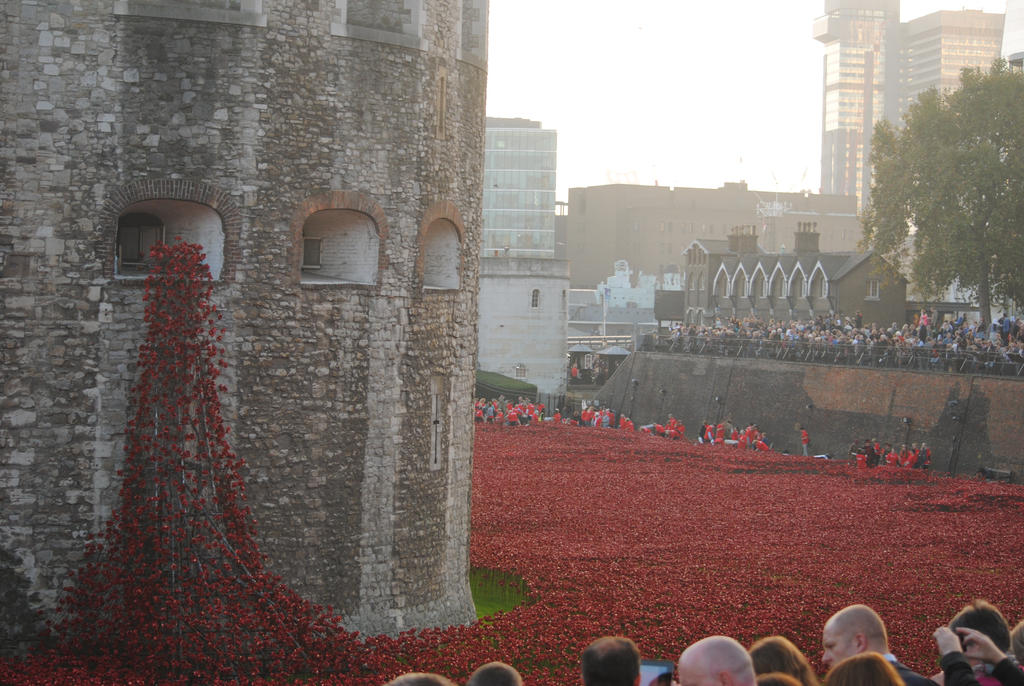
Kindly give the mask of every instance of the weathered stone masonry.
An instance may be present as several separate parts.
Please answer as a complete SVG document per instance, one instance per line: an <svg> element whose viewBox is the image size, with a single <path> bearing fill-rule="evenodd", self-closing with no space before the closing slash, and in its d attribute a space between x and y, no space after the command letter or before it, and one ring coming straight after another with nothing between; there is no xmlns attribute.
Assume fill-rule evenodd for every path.
<svg viewBox="0 0 1024 686"><path fill-rule="evenodd" d="M134 212L158 218L167 241L176 235L204 239L211 264L220 267L214 293L228 331L228 393L223 399L234 448L248 461L247 489L269 565L309 599L337 607L352 628L371 633L473 620L467 579L472 394L481 206L487 10L484 0L287 0L92 0L5 0L0 33L0 309L4 323L0 359L0 618L5 650L31 639L38 626L35 610L48 610L82 554L84 536L100 529L116 502L123 436L142 328L142 281L129 271L131 244L149 229L117 226ZM312 264L302 233L314 220L324 232L323 252L340 259L341 278ZM377 255L354 254L356 224L367 228ZM372 277L344 278L350 261Z"/></svg>

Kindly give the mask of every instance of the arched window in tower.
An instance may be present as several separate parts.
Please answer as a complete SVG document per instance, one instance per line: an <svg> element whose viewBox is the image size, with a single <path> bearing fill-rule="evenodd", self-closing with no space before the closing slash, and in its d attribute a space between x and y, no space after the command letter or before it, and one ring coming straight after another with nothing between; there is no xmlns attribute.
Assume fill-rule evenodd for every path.
<svg viewBox="0 0 1024 686"><path fill-rule="evenodd" d="M533 289L531 295L531 308L535 309L539 308L540 302L540 289Z"/></svg>
<svg viewBox="0 0 1024 686"><path fill-rule="evenodd" d="M118 215L114 257L114 277L124 279L143 278L150 272L149 252L154 245L161 242L172 242L177 239L200 245L204 250L212 278L217 281L220 277L224 262L224 230L221 215L209 206L200 203L173 199L157 198L137 202L127 207Z"/></svg>
<svg viewBox="0 0 1024 686"><path fill-rule="evenodd" d="M422 236L421 251L423 271L423 287L429 289L458 289L460 284L461 248L458 230L452 222L446 219L437 219L428 226Z"/></svg>
<svg viewBox="0 0 1024 686"><path fill-rule="evenodd" d="M380 240L376 224L369 215L354 210L340 209L328 209L313 213L305 221L302 231L302 251L301 282L306 283L376 284L378 276Z"/></svg>

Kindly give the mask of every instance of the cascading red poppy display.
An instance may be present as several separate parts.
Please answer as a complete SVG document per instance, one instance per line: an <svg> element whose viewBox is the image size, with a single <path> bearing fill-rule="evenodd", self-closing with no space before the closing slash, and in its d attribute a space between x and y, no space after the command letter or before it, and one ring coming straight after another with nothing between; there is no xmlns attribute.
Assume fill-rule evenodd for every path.
<svg viewBox="0 0 1024 686"><path fill-rule="evenodd" d="M53 682L88 684L243 681L277 683L304 676L318 683L376 686L405 671L431 671L462 681L480 664L499 659L515 665L531 685L578 683L579 652L596 636L619 633L635 639L645 657L675 659L686 644L710 634L729 634L748 645L763 635L785 634L816 662L823 623L836 609L859 601L875 607L888 624L892 649L907 665L927 674L938 670L931 632L975 596L990 600L1013 622L1023 618L1024 489L898 468L859 470L852 464L691 444L621 430L544 425L511 428L478 424L473 468L471 564L516 573L528 583L530 602L474 625L405 632L398 636L357 637L343 630L340 617L303 601L263 568L236 458L220 416L217 387L222 335L197 247L177 245L161 249L147 295L148 336L141 357L135 417L129 426L122 501L62 601L57 649L25 660L0 660L0 682L19 684Z"/></svg>

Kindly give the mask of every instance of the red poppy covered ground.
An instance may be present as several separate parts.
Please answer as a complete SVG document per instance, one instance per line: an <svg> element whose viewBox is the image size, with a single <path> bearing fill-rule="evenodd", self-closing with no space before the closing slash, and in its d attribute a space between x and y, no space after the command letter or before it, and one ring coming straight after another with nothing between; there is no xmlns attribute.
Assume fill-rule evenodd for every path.
<svg viewBox="0 0 1024 686"><path fill-rule="evenodd" d="M857 470L851 466L803 458L692 445L609 430L538 428L508 430L486 427L478 431L474 479L472 563L521 572L536 594L536 603L503 617L492 628L496 646L491 658L504 658L538 676L536 665L552 665L550 683L571 683L580 651L596 635L621 634L635 638L645 657L674 659L687 643L710 634L729 634L745 644L775 632L789 637L817 663L822 624L837 608L861 601L874 607L888 623L893 651L908 664L930 674L937 669L931 632L973 598L984 597L999 606L1013 623L1024 618L1024 491L1019 487L973 482L896 469Z"/></svg>
<svg viewBox="0 0 1024 686"><path fill-rule="evenodd" d="M529 583L533 602L480 625L369 639L356 660L350 654L343 662L362 665L360 675L326 677L328 683L378 684L403 671L437 671L461 682L479 664L498 658L519 667L530 684L578 684L578 659L583 646L602 634L623 634L635 639L645 657L675 659L685 645L707 634L728 634L746 644L774 632L788 636L818 664L821 624L843 605L863 601L878 610L888 624L893 652L920 672L933 673L937 665L930 633L975 596L999 605L1012 624L1024 617L1024 491L1021 487L961 480L913 471L884 468L867 472L806 458L706 447L612 430L542 426L510 429L482 425L477 430L473 485L472 565L516 572ZM37 662L20 666L0 664L0 676L38 676L47 669ZM126 678L72 670L61 672L68 681L95 683ZM330 670L330 643L323 645L324 667Z"/></svg>

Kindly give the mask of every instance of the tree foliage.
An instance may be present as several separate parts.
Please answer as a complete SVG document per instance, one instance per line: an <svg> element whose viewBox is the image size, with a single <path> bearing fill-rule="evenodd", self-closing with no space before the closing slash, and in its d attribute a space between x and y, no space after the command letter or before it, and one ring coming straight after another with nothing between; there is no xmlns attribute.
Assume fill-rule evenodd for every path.
<svg viewBox="0 0 1024 686"><path fill-rule="evenodd" d="M877 123L872 143L873 174L871 199L863 214L864 243L895 264L909 264L911 278L925 294L937 294L954 283L974 293L985 319L994 300L1009 298L1024 301L1024 96L1024 74L1010 70L1005 61L996 61L989 72L964 69L959 90L942 94L933 89L922 94L908 112L903 129L884 121Z"/></svg>

